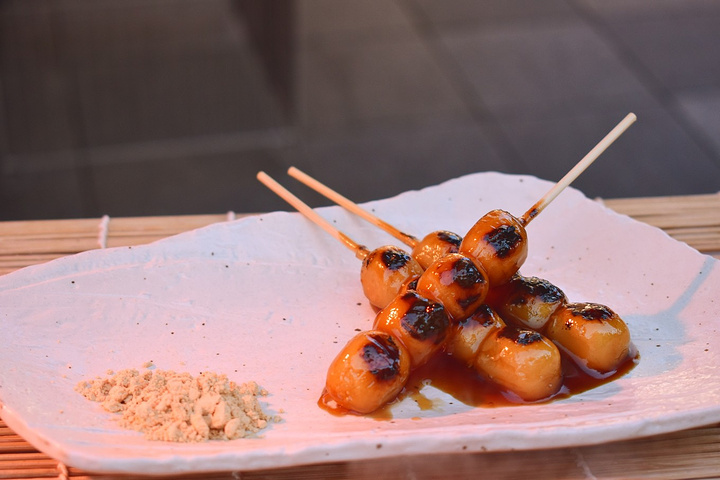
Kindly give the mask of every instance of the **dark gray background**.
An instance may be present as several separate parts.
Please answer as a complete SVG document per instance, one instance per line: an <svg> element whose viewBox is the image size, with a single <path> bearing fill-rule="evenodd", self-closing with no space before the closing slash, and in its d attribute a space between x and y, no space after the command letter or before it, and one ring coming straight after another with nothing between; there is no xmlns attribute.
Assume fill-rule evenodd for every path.
<svg viewBox="0 0 720 480"><path fill-rule="evenodd" d="M298 166L357 201L382 198L472 172L488 170L531 174L555 181L631 110L640 120L574 185L590 196L613 197L707 193L720 191L720 2L709 0L162 0L4 0L0 4L0 220L22 219L268 211L289 208L255 180L257 170L266 170L316 207L325 203L283 173L290 164Z"/></svg>

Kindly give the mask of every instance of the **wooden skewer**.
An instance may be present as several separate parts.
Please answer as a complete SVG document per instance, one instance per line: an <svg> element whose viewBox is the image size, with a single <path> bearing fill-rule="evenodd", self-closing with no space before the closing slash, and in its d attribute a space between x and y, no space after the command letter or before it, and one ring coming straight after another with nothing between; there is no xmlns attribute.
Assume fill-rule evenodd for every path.
<svg viewBox="0 0 720 480"><path fill-rule="evenodd" d="M627 128L635 122L637 118L635 114L630 113L615 127L584 157L559 181L532 207L520 218L521 223L525 226L543 210L568 186L604 152Z"/></svg>
<svg viewBox="0 0 720 480"><path fill-rule="evenodd" d="M361 245L354 241L342 232L333 226L326 220L319 215L310 207L261 170L257 175L257 179L275 193L306 217L342 243L349 249L353 251L358 259L363 259L368 255L369 251L366 247Z"/></svg>
<svg viewBox="0 0 720 480"><path fill-rule="evenodd" d="M295 167L290 167L287 173L294 178L352 213L356 214L370 223L380 228L405 244L413 248L419 243L417 238L402 231L382 220L364 209L357 204L308 175Z"/></svg>

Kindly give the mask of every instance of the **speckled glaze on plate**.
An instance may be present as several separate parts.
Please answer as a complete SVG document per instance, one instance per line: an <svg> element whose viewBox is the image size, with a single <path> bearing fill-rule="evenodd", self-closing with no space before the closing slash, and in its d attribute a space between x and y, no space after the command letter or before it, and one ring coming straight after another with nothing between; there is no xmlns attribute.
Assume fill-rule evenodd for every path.
<svg viewBox="0 0 720 480"><path fill-rule="evenodd" d="M246 470L397 455L543 448L590 444L673 431L720 421L720 268L717 261L675 241L661 231L614 213L570 188L528 226L530 253L522 273L547 278L562 288L572 301L593 301L607 304L626 320L642 357L637 367L618 380L573 397L544 404L474 409L428 386L422 391L435 407L423 411L410 397L392 407L392 420L330 415L317 406L328 364L357 329L369 328L374 315L359 286L360 263L348 250L298 214L278 212L205 227L144 246L90 251L0 276L0 328L4 335L0 358L0 413L6 423L39 449L69 465L92 471L154 474L230 470ZM119 428L111 415L72 390L77 382L123 368L141 368L151 360L157 368L196 373L210 369L239 382L255 380L271 393L263 400L266 410L283 417L255 438L197 444L176 444L146 441L140 433ZM440 228L463 233L488 210L501 207L519 216L553 185L532 177L482 172L366 205L382 218L418 236ZM359 242L372 247L398 242L335 206L318 211Z"/></svg>

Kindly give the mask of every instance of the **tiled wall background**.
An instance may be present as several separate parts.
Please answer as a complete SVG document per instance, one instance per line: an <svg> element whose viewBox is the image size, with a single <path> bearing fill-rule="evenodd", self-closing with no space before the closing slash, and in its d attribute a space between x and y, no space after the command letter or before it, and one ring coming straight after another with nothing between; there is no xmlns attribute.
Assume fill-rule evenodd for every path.
<svg viewBox="0 0 720 480"><path fill-rule="evenodd" d="M720 2L711 0L5 0L0 1L0 220L263 211L287 207L254 179L260 168L282 180L314 205L325 204L283 174L289 165L298 166L357 201L382 198L472 172L488 170L531 174L556 181L630 110L640 119L575 185L590 196L617 197L718 192L720 188Z"/></svg>

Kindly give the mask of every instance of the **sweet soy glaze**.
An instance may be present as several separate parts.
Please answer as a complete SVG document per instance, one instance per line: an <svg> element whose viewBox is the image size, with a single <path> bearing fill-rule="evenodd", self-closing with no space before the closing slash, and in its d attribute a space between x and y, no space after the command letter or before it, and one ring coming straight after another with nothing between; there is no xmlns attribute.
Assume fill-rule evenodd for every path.
<svg viewBox="0 0 720 480"><path fill-rule="evenodd" d="M639 360L639 354L636 348L631 345L630 353L625 361L612 374L601 377L594 376L582 369L561 350L562 362L563 384L559 391L550 398L535 402L526 402L486 380L471 368L463 365L450 355L446 354L436 355L426 364L412 372L405 387L396 400L365 416L381 420L393 419L392 406L406 398L411 398L424 411L432 410L434 406L432 401L422 393L423 386L431 386L450 395L459 401L467 405L486 408L505 407L527 404L545 403L558 399L566 398L592 389L615 380L631 371ZM320 407L334 415L346 415L355 413L337 405L324 391L317 403Z"/></svg>

